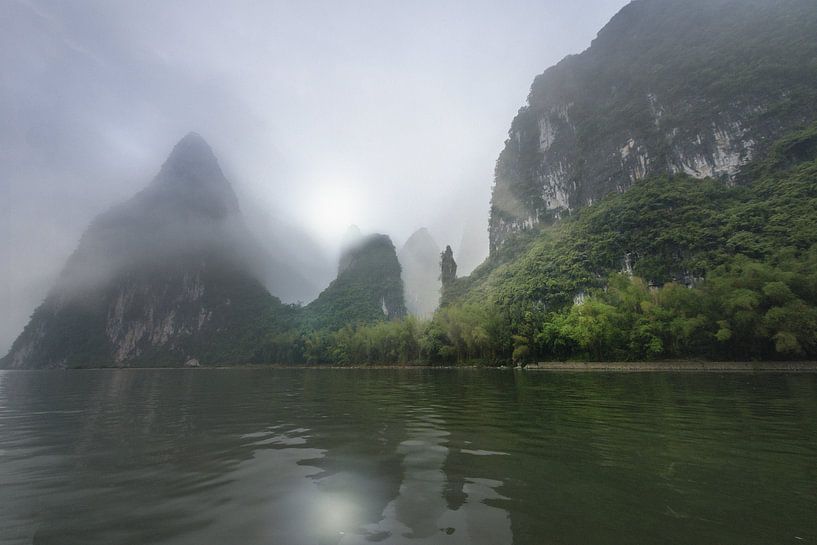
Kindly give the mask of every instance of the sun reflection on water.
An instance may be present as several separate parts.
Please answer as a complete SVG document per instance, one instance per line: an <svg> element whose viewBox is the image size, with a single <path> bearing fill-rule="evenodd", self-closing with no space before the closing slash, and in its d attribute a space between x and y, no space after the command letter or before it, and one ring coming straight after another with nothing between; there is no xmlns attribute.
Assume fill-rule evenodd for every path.
<svg viewBox="0 0 817 545"><path fill-rule="evenodd" d="M358 515L359 505L349 495L334 493L324 493L317 502L317 519L319 524L320 541L321 545L338 544L350 530L359 525Z"/></svg>

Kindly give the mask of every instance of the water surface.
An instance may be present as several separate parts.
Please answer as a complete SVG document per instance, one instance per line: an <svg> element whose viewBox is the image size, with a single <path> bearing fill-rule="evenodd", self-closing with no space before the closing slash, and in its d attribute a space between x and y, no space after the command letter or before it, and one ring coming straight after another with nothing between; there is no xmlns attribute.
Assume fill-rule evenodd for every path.
<svg viewBox="0 0 817 545"><path fill-rule="evenodd" d="M431 543L448 544L748 544L813 543L817 541L817 374L564 373L459 370L205 369L0 372L0 542L50 544L236 543L305 544Z"/></svg>

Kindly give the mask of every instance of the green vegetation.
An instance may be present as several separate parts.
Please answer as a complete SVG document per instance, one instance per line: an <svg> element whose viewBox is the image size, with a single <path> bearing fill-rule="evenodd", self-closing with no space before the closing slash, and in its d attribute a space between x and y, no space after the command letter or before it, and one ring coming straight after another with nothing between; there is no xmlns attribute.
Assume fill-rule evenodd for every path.
<svg viewBox="0 0 817 545"><path fill-rule="evenodd" d="M199 333L168 348L141 352L129 365L168 365L191 353L207 362L354 365L363 364L504 364L554 360L654 360L696 358L719 360L804 359L817 356L817 123L776 143L765 159L749 166L740 185L730 187L716 180L697 180L684 176L648 178L622 193L614 194L553 225L525 231L510 239L469 277L456 279L453 255L445 251L446 272L442 306L427 322L405 316L399 265L389 237L373 236L343 257L337 279L314 302L304 308L281 304L250 277L217 267L202 269L203 301L180 305L139 286L152 286L157 275L130 273L125 284L112 287L133 295L133 309L171 310L180 324L198 321L202 307L219 317ZM51 315L54 331L37 349L55 353L70 348L66 366L111 364L111 347L101 334L111 321L108 310L90 298L86 304L71 306L71 313L45 303L36 314ZM187 293L183 263L175 275L164 274L166 293ZM30 323L23 335L38 335ZM122 319L143 321L149 318L127 315Z"/></svg>
<svg viewBox="0 0 817 545"><path fill-rule="evenodd" d="M190 332L165 345L140 344L127 358L128 366L158 366L177 365L194 356L204 361L231 364L246 362L254 356L259 338L290 327L297 309L290 305L284 305L251 276L227 264L211 259L204 265L182 258L155 267L134 269L97 291L68 293L57 292L36 309L32 318L13 348L34 338L32 357L37 361L53 362L59 356L58 364L67 367L100 367L124 364L117 360L116 348L110 336L118 337L134 323L153 324L153 315L167 313L173 318L167 324ZM193 300L180 295L191 289L190 280L195 278L202 287L201 299ZM112 316L110 301L126 302L118 318ZM209 314L203 328L195 330L193 325L202 320L203 307ZM8 362L0 361L0 367Z"/></svg>
<svg viewBox="0 0 817 545"><path fill-rule="evenodd" d="M627 4L601 31L591 47L576 56L572 54L534 79L527 103L513 121L506 144L497 162L491 213L492 253L505 241L504 224L522 223L533 217L546 224L556 215L549 205L543 177L552 175L561 180L570 206L575 209L633 184L634 157L644 158L643 169L650 176L680 171L685 159L700 155L716 160L719 153L714 127L727 131L732 139L751 143L751 150L765 156L771 143L817 116L817 40L817 4L810 0L749 0L739 3L728 0L654 0ZM542 151L542 119L550 122L547 151ZM625 160L620 151L630 140L636 146Z"/></svg>
<svg viewBox="0 0 817 545"><path fill-rule="evenodd" d="M40 306L0 367L69 367L89 365L179 365L193 356L207 363L363 364L466 363L500 364L562 359L627 360L689 358L730 359L797 359L817 357L817 126L803 127L817 118L817 11L814 0L745 0L687 0L681 8L674 0L633 1L607 24L587 51L564 59L536 78L497 161L489 231L491 257L466 278L456 278L456 262L449 246L440 257L441 308L427 322L406 317L401 268L389 237L373 235L342 256L337 278L307 307L281 304L250 274L246 257L256 252L243 228L235 232L221 221L239 213L236 199L207 144L190 134L177 146L152 188L97 219L66 268L82 280L91 271L96 289L77 298L57 289ZM760 158L731 179L732 169L749 156ZM675 172L710 172L722 179L695 179ZM158 264L156 270L138 270L141 262Z"/></svg>
<svg viewBox="0 0 817 545"><path fill-rule="evenodd" d="M315 301L306 306L300 320L302 327L307 330L337 330L348 324L373 323L385 319L401 318L406 315L400 265L390 238L384 235L373 235L366 238L342 256L337 277L320 295Z"/></svg>
<svg viewBox="0 0 817 545"><path fill-rule="evenodd" d="M698 180L683 176L651 178L605 199L556 224L516 235L469 277L456 279L453 255L443 255L446 269L442 308L428 322L405 317L399 266L389 237L374 236L343 256L338 277L313 303L302 309L275 302L250 280L230 273L206 283L225 291L206 292L206 307L215 309L228 294L232 304L216 313L220 322L175 349L196 354L206 361L302 364L496 364L569 359L598 360L649 360L691 358L726 359L800 359L817 357L817 181L817 128L816 124L777 143L765 159L748 167L743 184L731 188L716 180ZM55 315L60 334L48 338L72 346L70 365L103 364L111 358L93 332L103 331L104 310L87 304L85 317ZM137 364L162 365L168 356L162 350L142 353ZM185 324L196 317L177 315ZM41 345L42 351L59 348Z"/></svg>
<svg viewBox="0 0 817 545"><path fill-rule="evenodd" d="M443 307L426 323L412 319L269 337L259 360L331 364L466 363L502 364L549 360L649 360L691 358L722 359L800 359L817 357L817 198L817 124L775 144L767 159L746 169L752 179L734 188L713 180L697 180L683 176L653 178L608 198L553 226L520 234L467 278L452 280L445 289Z"/></svg>

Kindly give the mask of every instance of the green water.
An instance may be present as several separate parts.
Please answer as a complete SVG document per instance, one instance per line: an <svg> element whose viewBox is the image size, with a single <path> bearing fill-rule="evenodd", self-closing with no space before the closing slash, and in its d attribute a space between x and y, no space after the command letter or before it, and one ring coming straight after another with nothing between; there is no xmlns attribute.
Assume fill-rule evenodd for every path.
<svg viewBox="0 0 817 545"><path fill-rule="evenodd" d="M232 370L128 370L0 373L0 542L50 544L209 544L465 543L484 544L742 544L816 543L817 539L817 374L598 374L497 371L236 369Z"/></svg>

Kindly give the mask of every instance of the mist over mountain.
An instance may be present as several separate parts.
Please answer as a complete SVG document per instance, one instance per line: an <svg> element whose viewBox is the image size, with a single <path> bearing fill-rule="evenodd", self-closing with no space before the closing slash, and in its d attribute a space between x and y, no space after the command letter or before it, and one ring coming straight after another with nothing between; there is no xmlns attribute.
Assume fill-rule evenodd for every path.
<svg viewBox="0 0 817 545"><path fill-rule="evenodd" d="M321 293L317 299L304 308L304 323L313 329L335 330L347 325L351 325L397 319L406 316L403 282L401 278L401 268L393 243L387 235L373 234L361 238L346 249L339 261L337 278Z"/></svg>
<svg viewBox="0 0 817 545"><path fill-rule="evenodd" d="M817 0L476 0L472 1L4 0L0 10L0 544L360 544L401 545L682 544L762 545L817 542Z"/></svg>
<svg viewBox="0 0 817 545"><path fill-rule="evenodd" d="M335 330L350 324L366 324L399 319L406 315L401 267L390 238L385 235L362 235L356 226L349 229L335 279L315 297L316 286L328 269L318 248L307 237L281 238L299 231L281 223L276 237L261 243L249 232L230 183L226 180L210 147L198 134L190 133L177 144L153 181L137 195L97 217L84 234L58 280L0 365L9 368L38 368L104 366L180 365L188 361L211 363L252 363L264 355L265 338L291 334L299 328ZM305 307L284 304L274 294L281 293L290 300L316 299ZM311 274L316 283L308 282L300 271Z"/></svg>
<svg viewBox="0 0 817 545"><path fill-rule="evenodd" d="M339 274L349 267L355 254L354 250L361 245L364 240L364 236L360 228L356 225L352 224L345 231L340 243L340 253L337 262L336 272Z"/></svg>
<svg viewBox="0 0 817 545"><path fill-rule="evenodd" d="M588 0L580 6L556 1L510 0L504 3L480 2L464 10L459 4L423 0L409 5L388 3L213 1L193 6L190 1L57 3L40 0L0 1L0 65L3 69L0 102L0 254L15 256L0 272L0 351L5 351L47 293L92 218L141 189L182 134L196 128L218 152L220 164L237 195L249 229L265 247L282 223L310 236L328 258L329 271L320 282L303 269L315 295L335 276L339 239L347 225L354 222L366 232L384 232L403 242L421 224L452 244L460 238L463 222L449 219L452 207L485 223L493 166L509 121L523 98L532 75L569 52L581 49L626 0ZM256 211L272 216L272 226L256 219Z"/></svg>
<svg viewBox="0 0 817 545"><path fill-rule="evenodd" d="M266 254L246 227L234 193L209 146L198 134L190 133L177 144L153 181L134 197L97 217L86 230L53 289L13 345L4 363L8 368L88 365L178 363L190 358L223 358L234 360L243 355L221 350L227 338L243 338L260 330L265 313L282 309L279 301L267 293L263 281L285 291L303 289L307 286L296 270Z"/></svg>
<svg viewBox="0 0 817 545"><path fill-rule="evenodd" d="M464 224L461 237L456 247L456 254L458 265L458 269L461 275L468 275L488 257L489 251L487 232L487 227L481 222L468 221Z"/></svg>
<svg viewBox="0 0 817 545"><path fill-rule="evenodd" d="M817 10L812 0L684 0L637 0L624 7L600 32L587 51L567 57L535 78L526 104L512 122L507 142L497 162L491 203L490 248L495 253L509 235L571 213L613 192L620 192L651 176L681 173L700 179L710 177L734 184L742 168L756 158L763 157L775 140L813 120L817 114L817 67L814 60L817 55Z"/></svg>
<svg viewBox="0 0 817 545"><path fill-rule="evenodd" d="M817 4L803 0L682 0L635 0L613 17L585 52L569 56L534 79L526 105L518 111L496 164L492 195L481 221L472 211L479 192L440 196L432 218L410 213L403 203L423 200L410 183L373 184L364 192L341 166L322 171L320 191L309 193L306 207L281 207L276 201L302 189L292 178L268 183L265 200L246 199L252 210L247 214L208 145L195 133L181 139L149 187L92 221L57 281L1 364L13 367L63 367L106 365L179 365L192 358L208 363L522 362L556 358L762 357L789 358L815 355L817 320L812 262L817 251L813 209L815 121L817 117ZM356 226L365 209L443 232L444 254L428 229L414 230L397 253L389 231ZM370 197L380 190L391 192L388 208ZM489 246L479 228L487 218Z"/></svg>
<svg viewBox="0 0 817 545"><path fill-rule="evenodd" d="M402 277L404 286L406 307L409 313L416 316L427 318L431 316L438 306L441 286L440 279L440 249L427 228L420 228L412 234L399 251L398 257L402 270Z"/></svg>
<svg viewBox="0 0 817 545"><path fill-rule="evenodd" d="M332 253L323 248L306 230L271 213L256 209L249 211L245 209L243 214L248 228L260 245L262 250L268 257L266 264L260 269L265 288L286 303L308 303L316 298L320 292L335 276L336 266L332 260Z"/></svg>
<svg viewBox="0 0 817 545"><path fill-rule="evenodd" d="M817 231L814 216L817 150L817 4L810 1L636 0L616 14L584 53L569 56L534 79L527 103L516 116L496 165L489 227L490 257L470 274L447 284L436 322L450 342L439 353L456 352L458 361L647 360L680 358L797 359L817 355L817 299L814 292Z"/></svg>

